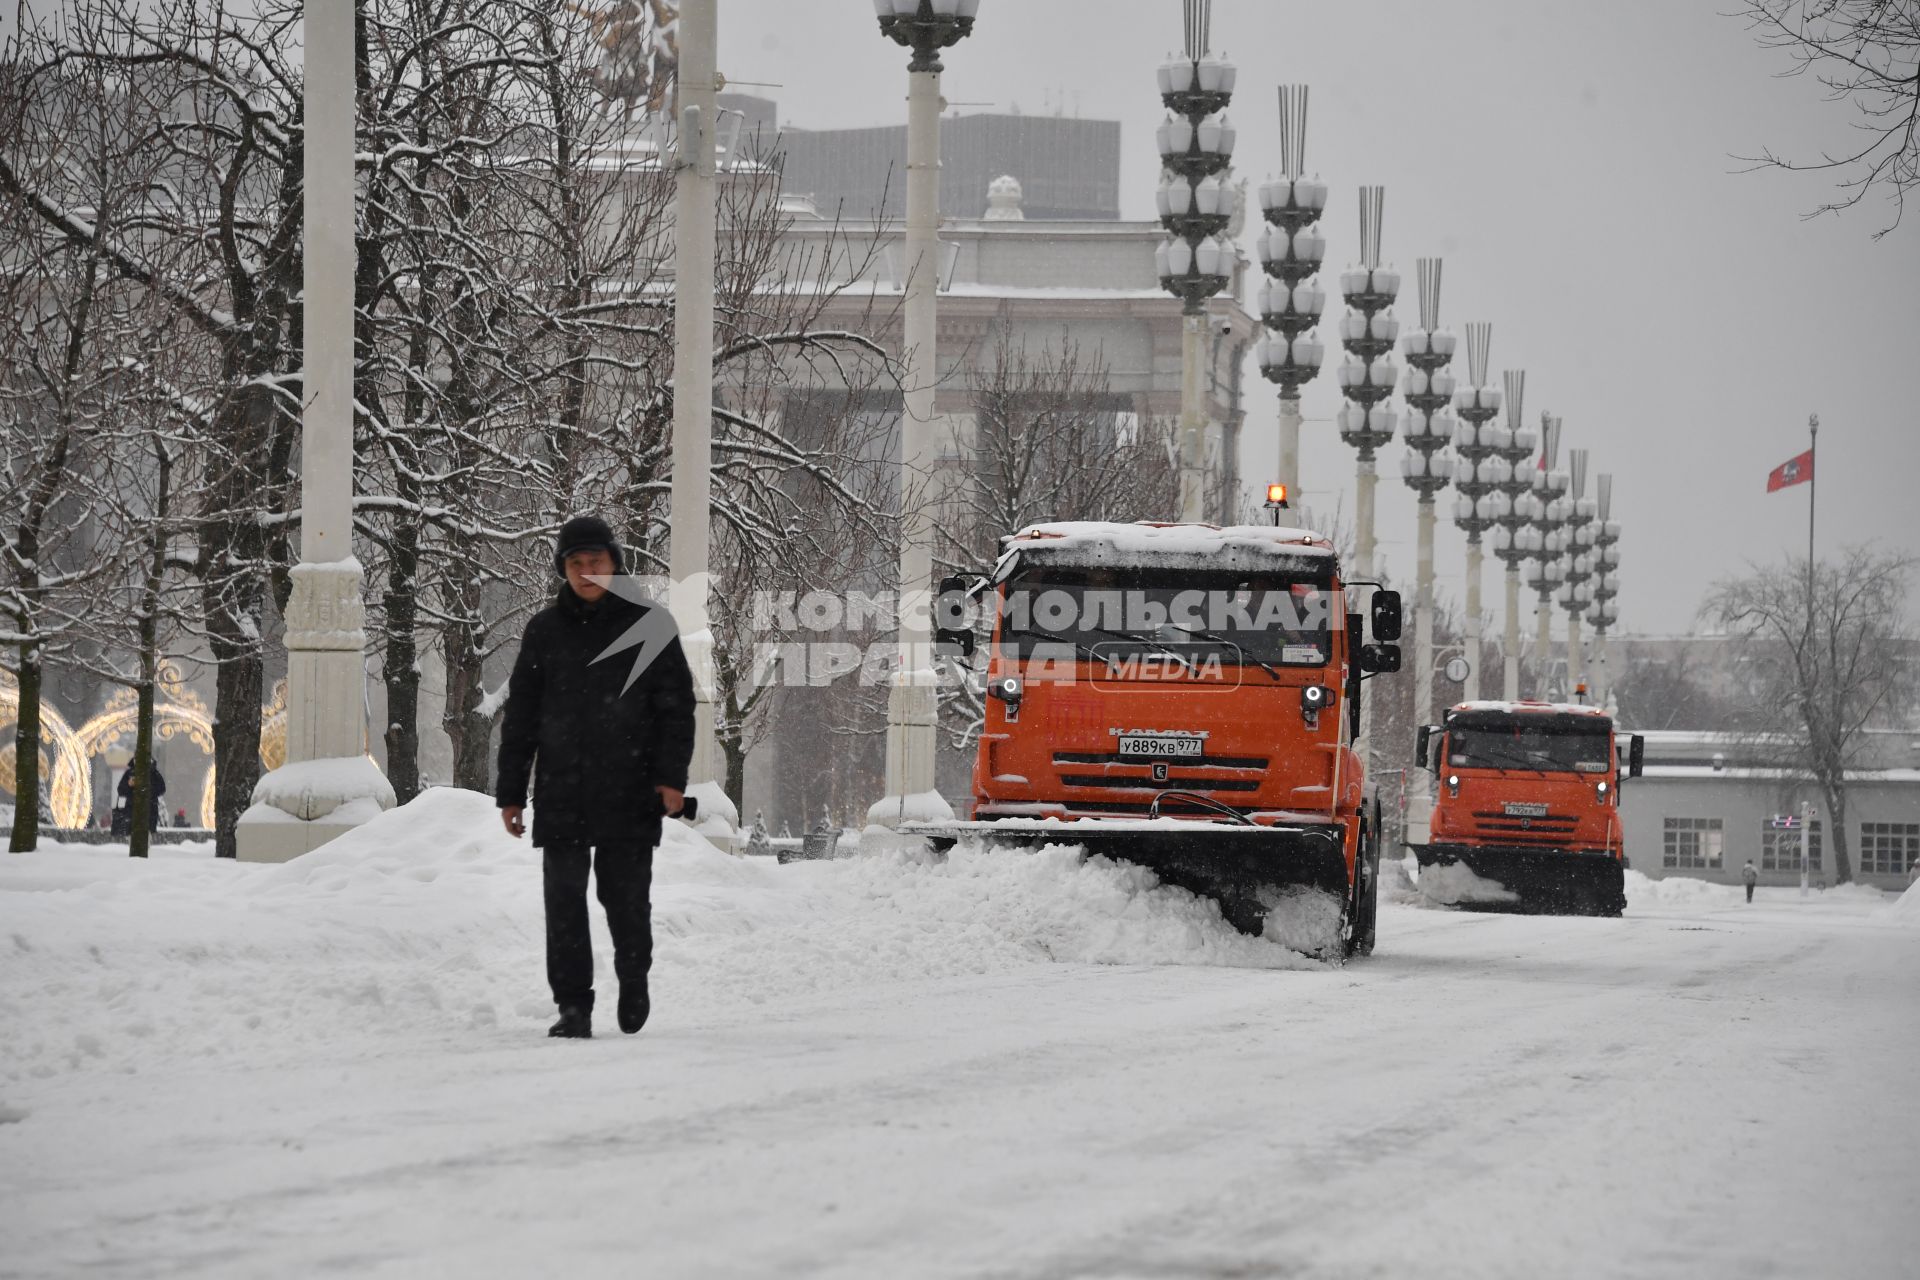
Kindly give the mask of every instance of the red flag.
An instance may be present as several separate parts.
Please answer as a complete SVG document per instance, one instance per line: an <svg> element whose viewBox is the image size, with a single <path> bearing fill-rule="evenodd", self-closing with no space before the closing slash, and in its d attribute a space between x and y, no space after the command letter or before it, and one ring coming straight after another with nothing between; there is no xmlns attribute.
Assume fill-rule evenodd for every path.
<svg viewBox="0 0 1920 1280"><path fill-rule="evenodd" d="M1769 473L1766 491L1773 492L1799 483L1811 481L1814 475L1814 450L1809 450L1782 464Z"/></svg>

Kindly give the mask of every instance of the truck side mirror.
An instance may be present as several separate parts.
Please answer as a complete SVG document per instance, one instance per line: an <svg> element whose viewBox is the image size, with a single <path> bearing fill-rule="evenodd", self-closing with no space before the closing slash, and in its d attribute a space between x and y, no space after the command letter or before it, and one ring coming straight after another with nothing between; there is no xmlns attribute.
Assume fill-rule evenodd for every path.
<svg viewBox="0 0 1920 1280"><path fill-rule="evenodd" d="M1630 737L1629 754L1629 776L1634 777L1641 776L1643 769L1645 740L1642 735L1635 734Z"/></svg>
<svg viewBox="0 0 1920 1280"><path fill-rule="evenodd" d="M1399 646L1394 644L1367 644L1362 647L1360 654L1360 666L1363 671L1372 674L1397 673L1401 668L1401 652Z"/></svg>
<svg viewBox="0 0 1920 1280"><path fill-rule="evenodd" d="M1377 641L1390 643L1400 639L1402 632L1402 605L1399 593L1388 590L1377 590L1371 598L1371 626L1373 638Z"/></svg>
<svg viewBox="0 0 1920 1280"><path fill-rule="evenodd" d="M1421 725L1417 731L1415 764L1419 767L1424 768L1428 766L1429 745L1435 726L1429 725Z"/></svg>
<svg viewBox="0 0 1920 1280"><path fill-rule="evenodd" d="M961 658L971 658L975 650L975 639L968 613L968 581L962 576L950 576L940 580L938 593L934 605L934 639L936 647L949 647L957 650Z"/></svg>

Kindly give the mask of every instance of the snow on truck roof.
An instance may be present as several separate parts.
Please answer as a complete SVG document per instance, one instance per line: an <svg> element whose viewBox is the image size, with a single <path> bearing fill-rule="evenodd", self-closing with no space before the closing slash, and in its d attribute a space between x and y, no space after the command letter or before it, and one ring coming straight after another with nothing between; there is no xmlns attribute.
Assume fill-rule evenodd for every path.
<svg viewBox="0 0 1920 1280"><path fill-rule="evenodd" d="M1449 709L1449 714L1464 713L1524 715L1528 714L1545 715L1553 714L1585 716L1604 720L1611 719L1603 709L1589 704L1570 704L1531 700L1476 700L1459 703Z"/></svg>
<svg viewBox="0 0 1920 1280"><path fill-rule="evenodd" d="M1258 525L1220 526L1197 523L1065 521L1033 524L1002 540L1002 556L996 577L1004 577L1015 561L1066 566L1237 569L1322 569L1335 555L1329 538L1309 530Z"/></svg>

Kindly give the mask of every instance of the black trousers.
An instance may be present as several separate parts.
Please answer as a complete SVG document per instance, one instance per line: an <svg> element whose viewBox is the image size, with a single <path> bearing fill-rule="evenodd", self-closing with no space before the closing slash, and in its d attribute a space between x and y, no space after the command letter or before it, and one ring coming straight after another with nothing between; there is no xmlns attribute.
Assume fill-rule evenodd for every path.
<svg viewBox="0 0 1920 1280"><path fill-rule="evenodd" d="M1751 883L1745 884L1746 900L1749 904L1753 899L1755 885Z"/></svg>
<svg viewBox="0 0 1920 1280"><path fill-rule="evenodd" d="M652 954L650 895L654 841L643 837L630 843L602 844L595 850L583 845L548 845L544 850L544 886L548 979L556 1005L593 1007L593 957L586 890L591 866L614 945L615 971L621 985L645 990Z"/></svg>

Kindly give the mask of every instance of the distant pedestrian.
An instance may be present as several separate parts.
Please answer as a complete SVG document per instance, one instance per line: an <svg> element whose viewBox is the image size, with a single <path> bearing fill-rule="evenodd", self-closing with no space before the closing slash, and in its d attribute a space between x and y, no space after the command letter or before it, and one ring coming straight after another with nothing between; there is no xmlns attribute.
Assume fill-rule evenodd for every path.
<svg viewBox="0 0 1920 1280"><path fill-rule="evenodd" d="M591 867L613 940L620 1030L638 1032L651 1012L648 983L652 946L650 903L652 860L665 817L682 814L694 739L694 692L690 668L665 608L637 603L608 590L607 581L623 571L620 549L608 524L597 517L579 516L562 526L553 564L564 580L553 604L535 615L526 627L504 705L496 796L507 832L519 838L532 781L533 843L543 851L548 980L560 1016L548 1034L565 1038L590 1038L594 966L586 895ZM665 641L639 671L635 663L653 646L644 624L665 627ZM614 650L640 626L641 643Z"/></svg>
<svg viewBox="0 0 1920 1280"><path fill-rule="evenodd" d="M177 828L187 828L189 824L186 811L183 806L182 808L177 809L174 819L174 826Z"/></svg>
<svg viewBox="0 0 1920 1280"><path fill-rule="evenodd" d="M1757 870L1750 859L1744 864L1741 875L1745 887L1746 901L1749 905L1752 902L1757 881Z"/></svg>
<svg viewBox="0 0 1920 1280"><path fill-rule="evenodd" d="M134 770L130 765L119 779L116 789L120 802L116 809L113 829L116 834L131 835L131 816L135 784ZM154 832L160 826L161 800L166 790L165 778L149 760L148 769L149 790L148 803L148 832Z"/></svg>

